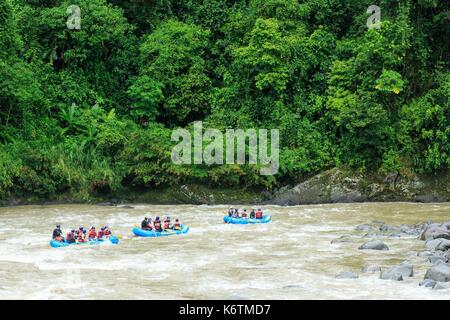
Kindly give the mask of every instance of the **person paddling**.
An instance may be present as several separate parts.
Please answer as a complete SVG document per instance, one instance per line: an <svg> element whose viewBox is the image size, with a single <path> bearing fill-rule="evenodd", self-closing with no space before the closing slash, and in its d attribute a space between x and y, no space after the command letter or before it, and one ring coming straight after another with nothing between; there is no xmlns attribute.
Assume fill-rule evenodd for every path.
<svg viewBox="0 0 450 320"><path fill-rule="evenodd" d="M182 229L180 221L178 218L176 218L173 226L173 230L180 230Z"/></svg>
<svg viewBox="0 0 450 320"><path fill-rule="evenodd" d="M103 228L104 231L103 232L104 236L107 238L112 235L112 233L108 226L106 224Z"/></svg>
<svg viewBox="0 0 450 320"><path fill-rule="evenodd" d="M163 228L165 230L167 230L172 229L171 220L170 216L168 216L164 219Z"/></svg>
<svg viewBox="0 0 450 320"><path fill-rule="evenodd" d="M66 242L70 243L74 243L76 242L76 238L75 231L73 228L71 231L67 233L66 238Z"/></svg>
<svg viewBox="0 0 450 320"><path fill-rule="evenodd" d="M56 227L53 231L52 238L57 241L62 242L63 240L62 233L62 229L61 231L60 225L56 225Z"/></svg>
<svg viewBox="0 0 450 320"><path fill-rule="evenodd" d="M256 214L255 210L253 207L250 213L250 218L253 219L255 218Z"/></svg>
<svg viewBox="0 0 450 320"><path fill-rule="evenodd" d="M141 223L141 229L145 230L149 230L149 231L153 230L152 221L152 219L150 218L145 217L143 221Z"/></svg>
<svg viewBox="0 0 450 320"><path fill-rule="evenodd" d="M259 207L258 209L255 216L256 219L261 219L263 218L263 214L261 209Z"/></svg>
<svg viewBox="0 0 450 320"><path fill-rule="evenodd" d="M164 231L163 230L160 218L158 215L155 219L155 220L153 224L155 231L160 232Z"/></svg>
<svg viewBox="0 0 450 320"><path fill-rule="evenodd" d="M105 227L103 227L98 231L97 235L97 239L99 240L103 238L104 235L105 237Z"/></svg>
<svg viewBox="0 0 450 320"><path fill-rule="evenodd" d="M76 234L77 238L77 241L80 242L85 242L86 238L86 232L85 234L84 229L83 227L79 227L79 228Z"/></svg>
<svg viewBox="0 0 450 320"><path fill-rule="evenodd" d="M94 240L96 240L97 236L97 234L96 230L94 226L92 226L89 231L88 233L88 237L89 241Z"/></svg>
<svg viewBox="0 0 450 320"><path fill-rule="evenodd" d="M233 216L234 212L234 211L233 207L230 207L228 211L228 216L231 217Z"/></svg>

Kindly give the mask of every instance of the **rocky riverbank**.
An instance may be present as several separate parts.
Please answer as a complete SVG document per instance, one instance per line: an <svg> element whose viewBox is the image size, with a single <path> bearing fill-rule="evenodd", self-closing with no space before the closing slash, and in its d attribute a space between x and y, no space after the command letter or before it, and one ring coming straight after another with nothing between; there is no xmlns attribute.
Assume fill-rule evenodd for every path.
<svg viewBox="0 0 450 320"><path fill-rule="evenodd" d="M13 205L47 203L88 203L109 202L113 204L128 203L175 204L207 204L211 205L220 204L271 204L287 206L292 205L331 203L371 202L450 202L450 173L443 174L438 176L425 176L413 174L391 174L383 175L379 174L359 173L343 168L333 168L299 182L284 186L272 192L245 188L213 188L199 184L183 184L176 186L134 190L129 189L110 194L79 198L69 194L63 194L54 199L47 199L20 197L12 197L8 199L0 200L0 205Z"/></svg>
<svg viewBox="0 0 450 320"><path fill-rule="evenodd" d="M390 247L383 242L387 239L394 238L406 237L405 241L409 241L409 239L419 239L424 241L424 250L418 251L416 256L423 258L421 262L427 265L427 269L425 275L417 285L437 290L442 289L450 289L450 222L440 223L434 223L430 221L413 225L403 224L399 226L386 225L383 221L375 221L370 223L358 225L354 228L361 233L360 237L368 240L357 248L355 245L355 250L366 250L369 255L371 250L385 251L389 251ZM365 266L361 269L360 273L378 273L380 279L398 281L402 281L408 278L414 277L414 266L410 261L406 260L397 265L393 265L387 268L383 268L375 264ZM336 279L359 279L359 274L354 271L344 271L336 275ZM331 241L332 245L343 243L354 243L354 239L348 235L344 235Z"/></svg>

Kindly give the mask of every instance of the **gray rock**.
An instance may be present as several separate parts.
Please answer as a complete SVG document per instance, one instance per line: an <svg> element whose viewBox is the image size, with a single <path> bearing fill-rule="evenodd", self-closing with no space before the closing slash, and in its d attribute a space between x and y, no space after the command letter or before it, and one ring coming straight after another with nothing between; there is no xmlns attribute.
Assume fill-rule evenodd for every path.
<svg viewBox="0 0 450 320"><path fill-rule="evenodd" d="M450 287L450 282L437 282L433 288L435 290L449 289Z"/></svg>
<svg viewBox="0 0 450 320"><path fill-rule="evenodd" d="M450 235L446 227L442 227L441 225L437 224L430 224L422 233L420 237L421 240L436 239L441 238L450 239Z"/></svg>
<svg viewBox="0 0 450 320"><path fill-rule="evenodd" d="M450 260L450 250L448 251L447 252L443 254L443 257L447 259L448 260Z"/></svg>
<svg viewBox="0 0 450 320"><path fill-rule="evenodd" d="M428 269L425 275L424 279L430 279L441 282L446 282L450 281L450 266L444 263L440 262Z"/></svg>
<svg viewBox="0 0 450 320"><path fill-rule="evenodd" d="M430 251L420 251L422 252L418 252L417 255L417 256L422 257L428 257L433 255L434 254Z"/></svg>
<svg viewBox="0 0 450 320"><path fill-rule="evenodd" d="M372 229L373 227L367 224L363 224L356 226L356 228L355 229L359 231L367 231Z"/></svg>
<svg viewBox="0 0 450 320"><path fill-rule="evenodd" d="M435 264L441 262L445 262L443 263L447 262L447 259L441 256L432 256L428 258L428 262L432 263L430 264Z"/></svg>
<svg viewBox="0 0 450 320"><path fill-rule="evenodd" d="M376 265L370 265L363 267L361 271L364 273L372 273L381 272L381 267Z"/></svg>
<svg viewBox="0 0 450 320"><path fill-rule="evenodd" d="M393 267L384 272L381 273L380 278L389 280L389 279L393 280L397 280L397 276L399 273L402 277L402 279L408 277L412 277L413 275L413 265L408 262L404 262L398 266Z"/></svg>
<svg viewBox="0 0 450 320"><path fill-rule="evenodd" d="M436 248L437 250L444 251L448 251L446 250L450 249L450 240L444 239L443 239Z"/></svg>
<svg viewBox="0 0 450 320"><path fill-rule="evenodd" d="M358 249L363 250L389 250L389 247L381 241L377 240L373 240L368 242L367 242L360 246Z"/></svg>
<svg viewBox="0 0 450 320"><path fill-rule="evenodd" d="M419 286L428 287L434 287L436 285L436 281L429 279L424 279L426 280L422 280L419 284Z"/></svg>
<svg viewBox="0 0 450 320"><path fill-rule="evenodd" d="M444 239L434 239L426 241L425 246L427 249L432 250L437 250L437 248L439 245L443 240Z"/></svg>
<svg viewBox="0 0 450 320"><path fill-rule="evenodd" d="M450 222L445 222L440 226L447 229L448 230L450 230Z"/></svg>
<svg viewBox="0 0 450 320"><path fill-rule="evenodd" d="M359 277L358 274L357 274L353 272L348 272L342 272L335 276L336 279L357 279Z"/></svg>
<svg viewBox="0 0 450 320"><path fill-rule="evenodd" d="M386 280L403 281L403 277L402 274L397 272L398 273L382 273L380 276L381 279Z"/></svg>
<svg viewBox="0 0 450 320"><path fill-rule="evenodd" d="M331 244L340 243L352 243L354 242L350 237L349 235L343 235L336 239L333 239L331 242Z"/></svg>

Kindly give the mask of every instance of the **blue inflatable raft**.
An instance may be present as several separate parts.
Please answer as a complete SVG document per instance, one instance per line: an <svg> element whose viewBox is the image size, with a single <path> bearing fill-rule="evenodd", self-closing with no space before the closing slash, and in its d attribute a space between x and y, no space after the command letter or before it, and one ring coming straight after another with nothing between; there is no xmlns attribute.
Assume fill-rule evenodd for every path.
<svg viewBox="0 0 450 320"><path fill-rule="evenodd" d="M181 225L181 229L179 230L168 230L160 232L159 232L152 230L153 231L148 230L144 230L140 228L133 228L133 232L136 236L143 237L154 237L169 236L176 235L185 234L189 231L189 227L185 225Z"/></svg>
<svg viewBox="0 0 450 320"><path fill-rule="evenodd" d="M52 239L50 242L50 246L54 248L65 247L72 245L96 245L103 244L107 243L118 244L119 240L118 237L114 236L107 237L109 238L98 240L92 240L84 242L69 243L64 240L63 242L57 241Z"/></svg>
<svg viewBox="0 0 450 320"><path fill-rule="evenodd" d="M246 218L237 218L226 216L224 217L224 221L225 223L236 224L255 224L268 223L272 220L272 216L265 215L264 214L262 219Z"/></svg>

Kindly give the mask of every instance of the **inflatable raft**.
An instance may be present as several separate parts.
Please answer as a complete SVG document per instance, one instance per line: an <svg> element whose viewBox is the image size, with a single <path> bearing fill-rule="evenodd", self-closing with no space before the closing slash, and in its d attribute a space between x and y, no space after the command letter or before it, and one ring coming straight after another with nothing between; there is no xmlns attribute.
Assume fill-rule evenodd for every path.
<svg viewBox="0 0 450 320"><path fill-rule="evenodd" d="M64 240L63 242L57 241L52 239L50 242L50 246L54 248L65 247L73 245L96 245L108 243L117 244L119 241L118 237L114 236L107 237L109 238L98 240L92 240L84 242L69 243Z"/></svg>
<svg viewBox="0 0 450 320"><path fill-rule="evenodd" d="M226 216L224 217L224 221L225 223L236 224L255 224L268 223L271 221L272 217L273 216L263 215L263 218L261 219L247 218L237 218Z"/></svg>
<svg viewBox="0 0 450 320"><path fill-rule="evenodd" d="M159 232L152 230L144 230L140 228L133 228L133 232L136 236L143 237L154 237L169 236L176 235L185 234L189 231L189 227L185 225L181 225L181 230L170 230Z"/></svg>

